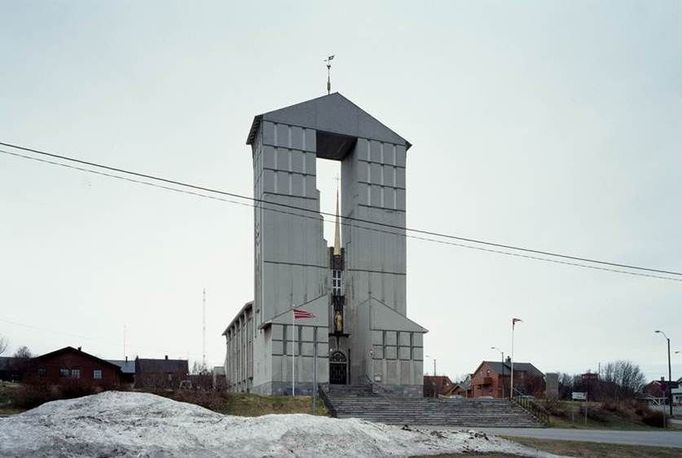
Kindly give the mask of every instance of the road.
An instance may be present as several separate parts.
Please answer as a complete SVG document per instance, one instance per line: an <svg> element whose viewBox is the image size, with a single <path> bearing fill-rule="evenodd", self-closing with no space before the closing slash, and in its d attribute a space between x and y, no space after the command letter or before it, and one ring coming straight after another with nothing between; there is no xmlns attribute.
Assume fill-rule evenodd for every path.
<svg viewBox="0 0 682 458"><path fill-rule="evenodd" d="M657 446L682 448L682 431L630 431L608 430L584 430L553 428L473 428L473 429L496 435L500 435L512 437L525 437L555 440L566 440L631 445Z"/></svg>

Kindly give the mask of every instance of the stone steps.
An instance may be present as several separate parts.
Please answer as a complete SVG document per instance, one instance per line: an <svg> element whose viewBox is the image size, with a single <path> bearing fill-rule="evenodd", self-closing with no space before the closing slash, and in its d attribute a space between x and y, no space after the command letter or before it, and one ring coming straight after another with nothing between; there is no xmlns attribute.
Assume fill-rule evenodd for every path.
<svg viewBox="0 0 682 458"><path fill-rule="evenodd" d="M323 388L331 411L339 418L357 418L389 424L438 425L469 427L533 427L542 426L540 422L524 410L506 400L478 399L397 398L373 393L371 386L339 386L331 385Z"/></svg>

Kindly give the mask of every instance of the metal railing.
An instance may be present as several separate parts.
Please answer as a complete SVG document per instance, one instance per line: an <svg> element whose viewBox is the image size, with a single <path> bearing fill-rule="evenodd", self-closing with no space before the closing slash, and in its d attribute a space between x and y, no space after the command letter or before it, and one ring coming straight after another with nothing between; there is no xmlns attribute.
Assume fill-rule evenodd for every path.
<svg viewBox="0 0 682 458"><path fill-rule="evenodd" d="M318 389L319 399L323 402L327 409L331 417L337 417L337 412L335 408L331 402L328 396L327 392L325 388L322 384L318 384L317 389Z"/></svg>
<svg viewBox="0 0 682 458"><path fill-rule="evenodd" d="M550 416L547 411L528 396L514 388L514 395L511 401L533 416L544 425L549 427L550 423Z"/></svg>

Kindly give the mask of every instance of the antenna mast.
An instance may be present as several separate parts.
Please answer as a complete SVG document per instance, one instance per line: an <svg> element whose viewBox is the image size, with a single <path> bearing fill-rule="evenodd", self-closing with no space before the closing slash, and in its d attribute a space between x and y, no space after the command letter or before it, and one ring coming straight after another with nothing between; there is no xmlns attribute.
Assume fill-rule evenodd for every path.
<svg viewBox="0 0 682 458"><path fill-rule="evenodd" d="M335 57L336 56L332 55L323 61L327 63L326 64L328 72L327 88L328 96L331 92L331 82L330 80L331 62Z"/></svg>
<svg viewBox="0 0 682 458"><path fill-rule="evenodd" d="M206 291L204 287L203 291L202 306L202 365L204 370L206 370L206 311Z"/></svg>

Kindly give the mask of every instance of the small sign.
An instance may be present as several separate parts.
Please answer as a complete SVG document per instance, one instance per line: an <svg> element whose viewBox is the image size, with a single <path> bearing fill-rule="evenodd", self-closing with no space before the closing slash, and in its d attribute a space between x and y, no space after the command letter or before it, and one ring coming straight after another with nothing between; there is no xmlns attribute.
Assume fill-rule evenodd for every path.
<svg viewBox="0 0 682 458"><path fill-rule="evenodd" d="M572 392L572 400L579 400L586 401L587 399L587 393L585 392Z"/></svg>

